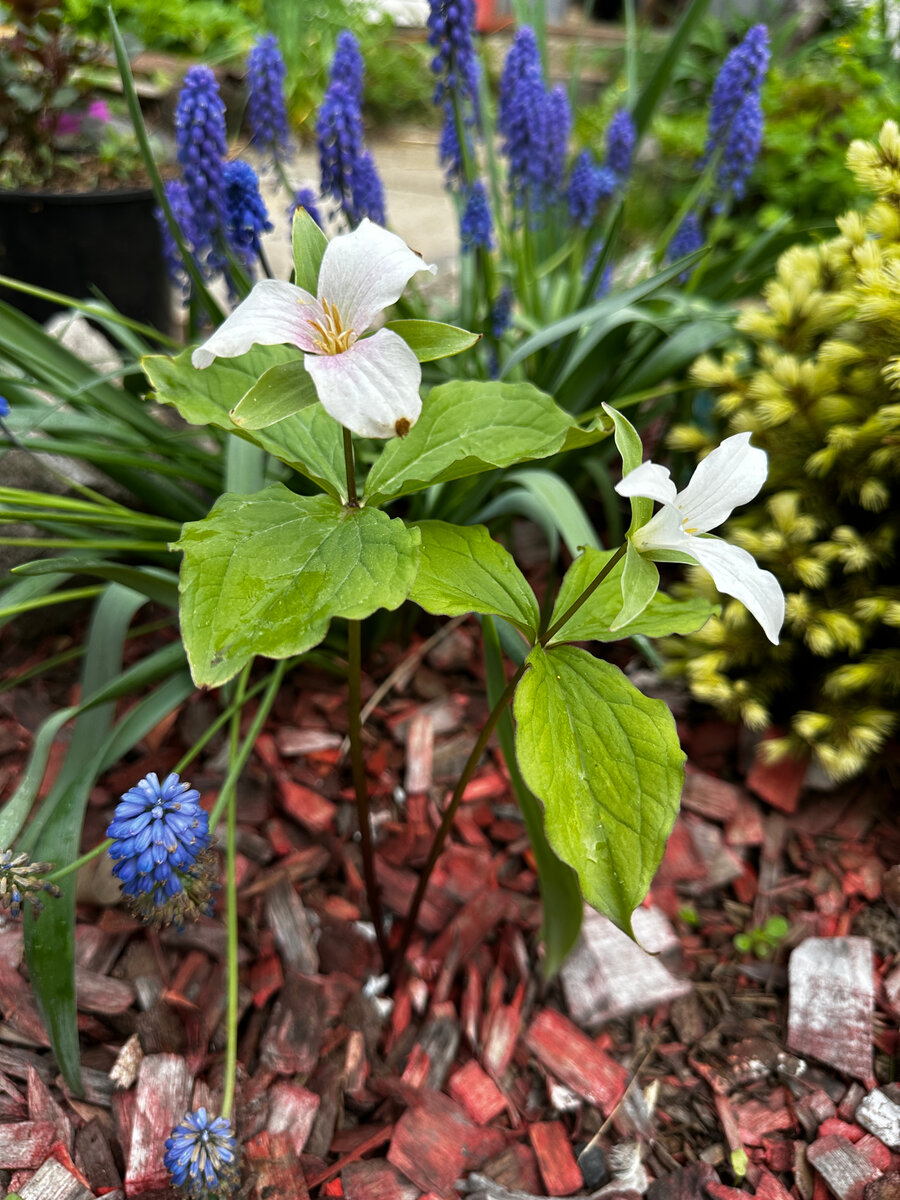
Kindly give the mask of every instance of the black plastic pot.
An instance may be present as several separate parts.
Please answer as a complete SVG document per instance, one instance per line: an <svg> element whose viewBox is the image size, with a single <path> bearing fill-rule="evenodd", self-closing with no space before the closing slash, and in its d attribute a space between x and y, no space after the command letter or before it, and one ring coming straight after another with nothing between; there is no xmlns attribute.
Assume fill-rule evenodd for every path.
<svg viewBox="0 0 900 1200"><path fill-rule="evenodd" d="M161 249L161 239L154 213L155 202L150 188L132 188L123 190L82 193L23 192L0 190L0 274L83 300L93 298L95 288L122 313L167 332L171 325L169 284ZM0 288L0 297L14 307L41 322L61 307L6 288Z"/></svg>

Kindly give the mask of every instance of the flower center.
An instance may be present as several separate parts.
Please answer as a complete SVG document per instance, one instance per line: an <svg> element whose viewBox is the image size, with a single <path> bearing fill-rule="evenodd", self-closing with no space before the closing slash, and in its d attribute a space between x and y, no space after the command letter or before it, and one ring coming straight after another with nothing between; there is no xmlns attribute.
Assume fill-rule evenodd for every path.
<svg viewBox="0 0 900 1200"><path fill-rule="evenodd" d="M309 323L315 332L314 341L323 354L335 355L345 352L356 339L355 331L351 329L344 329L342 324L340 315L336 305L324 299L321 302L324 315L323 320L310 320Z"/></svg>
<svg viewBox="0 0 900 1200"><path fill-rule="evenodd" d="M154 819L161 819L164 814L164 808L162 804L158 803L152 808L152 815Z"/></svg>

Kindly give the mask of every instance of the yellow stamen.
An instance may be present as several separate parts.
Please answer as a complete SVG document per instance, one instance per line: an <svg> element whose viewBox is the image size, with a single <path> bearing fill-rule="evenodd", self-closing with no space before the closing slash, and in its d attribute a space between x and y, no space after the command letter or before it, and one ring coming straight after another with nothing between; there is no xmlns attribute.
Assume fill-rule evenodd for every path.
<svg viewBox="0 0 900 1200"><path fill-rule="evenodd" d="M344 329L337 306L324 299L320 302L325 315L323 321L310 319L309 324L318 336L313 338L315 344L323 354L336 355L347 351L357 336L352 329Z"/></svg>

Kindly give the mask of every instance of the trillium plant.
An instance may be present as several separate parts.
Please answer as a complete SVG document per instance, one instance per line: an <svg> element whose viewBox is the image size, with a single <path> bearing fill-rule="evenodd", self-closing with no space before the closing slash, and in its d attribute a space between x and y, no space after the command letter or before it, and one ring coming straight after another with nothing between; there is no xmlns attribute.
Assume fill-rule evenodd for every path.
<svg viewBox="0 0 900 1200"><path fill-rule="evenodd" d="M163 780L150 774L121 797L106 842L131 911L147 922L180 924L208 909L217 880L210 832L226 817L225 905L229 964L227 1043L221 1116L190 1112L168 1140L166 1160L174 1182L187 1195L227 1194L239 1176L231 1126L238 1026L236 857L237 781L287 668L334 633L346 632L349 743L368 907L386 972L401 973L424 893L465 791L492 734L497 733L532 844L544 903L544 967L556 971L577 937L585 900L626 932L651 883L678 811L685 761L668 706L641 693L622 671L591 650L590 643L695 632L714 611L705 598L674 599L660 591L659 562L691 562L707 569L720 590L740 599L776 642L785 607L777 582L744 551L708 534L762 488L767 457L742 434L729 438L703 461L681 493L663 466L644 461L639 435L623 415L609 406L582 424L529 382L451 381L420 395L422 362L466 352L479 338L462 328L423 320L391 320L372 330L413 278L434 268L393 234L365 219L353 231L329 241L303 208L293 222L294 282L262 280L202 346L173 358L157 354L142 361L157 397L191 423L224 429L263 466L251 487L223 493L206 516L181 528L180 624L193 682L199 687L226 687L232 727L230 770L209 818L178 767ZM380 610L396 610L407 601L438 617L480 616L491 709L449 800L407 913L391 928L379 899L361 733L362 621ZM508 550L482 526L406 518L404 498L431 488L432 511L441 499L436 485L588 447L611 435L623 462L618 492L631 501L631 521L623 546L604 550L585 546L570 564L554 602L541 604ZM82 858L55 872L16 861L0 870L0 902L17 909L81 866ZM240 705L260 688L249 676L257 656L277 661L256 715L241 743Z"/></svg>
<svg viewBox="0 0 900 1200"><path fill-rule="evenodd" d="M709 570L720 589L742 600L775 641L783 618L783 598L775 580L744 551L707 534L763 486L767 457L742 434L727 440L703 462L680 494L663 466L643 461L638 433L612 408L583 425L529 383L457 381L435 386L422 401L420 362L466 351L477 337L458 328L427 321L390 321L372 334L372 326L418 273L435 270L393 234L367 220L330 242L302 209L293 225L295 282L262 281L200 348L175 358L154 357L144 361L159 400L176 406L188 420L213 423L251 441L317 486L312 496L278 482L249 494L222 495L206 518L183 526L180 623L195 683L215 687L246 676L257 654L282 661L318 646L336 618L347 622L350 741L370 910L387 968L400 970L430 872L483 748L500 721L514 715L514 760L529 795L541 803L526 815L545 887L565 896L563 904L546 905L544 931L547 965L557 967L577 932L582 896L625 931L648 889L676 815L682 786L684 757L665 703L643 696L621 672L582 644L695 631L710 617L710 606L699 598L676 600L660 592L656 561L693 562ZM377 893L360 737L361 621L379 609L394 610L407 600L436 615L480 614L494 666L502 643L515 670L495 673L491 713L455 789L402 931L389 941ZM402 518L403 498L439 483L539 459L596 442L612 433L624 463L618 491L631 500L632 519L625 545L615 550L584 549L570 566L548 617L509 552L482 527ZM366 445L367 474L359 477L355 437L383 439Z"/></svg>

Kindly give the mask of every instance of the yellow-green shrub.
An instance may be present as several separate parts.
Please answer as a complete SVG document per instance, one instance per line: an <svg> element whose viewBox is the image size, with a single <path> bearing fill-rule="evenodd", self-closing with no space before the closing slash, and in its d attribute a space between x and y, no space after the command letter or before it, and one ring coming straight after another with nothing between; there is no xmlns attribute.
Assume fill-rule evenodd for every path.
<svg viewBox="0 0 900 1200"><path fill-rule="evenodd" d="M900 489L900 130L888 120L876 145L856 140L846 158L858 182L877 197L867 212L850 212L837 219L839 235L819 245L796 245L782 256L761 308L744 313L737 323L745 346L721 360L703 357L694 366L695 381L718 392L719 428L711 436L692 425L675 427L670 439L675 448L703 451L729 433L748 430L769 455L769 477L763 492L723 532L779 577L788 602L781 644L773 648L740 604L732 602L698 634L668 646L673 670L685 674L694 695L759 730L772 722L787 729L785 736L763 743L767 757L811 752L833 778L848 778L868 767L897 729L900 698ZM697 571L697 586L709 587L709 578Z"/></svg>

